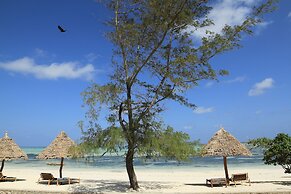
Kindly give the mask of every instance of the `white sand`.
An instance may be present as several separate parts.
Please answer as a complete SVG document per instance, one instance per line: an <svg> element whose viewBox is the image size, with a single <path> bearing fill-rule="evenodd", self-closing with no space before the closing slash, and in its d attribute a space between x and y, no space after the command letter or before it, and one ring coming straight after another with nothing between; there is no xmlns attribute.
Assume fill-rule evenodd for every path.
<svg viewBox="0 0 291 194"><path fill-rule="evenodd" d="M271 193L282 192L291 193L291 175L284 174L281 167L266 166L264 167L243 169L235 168L229 168L229 173L241 173L248 172L252 183L251 186L244 184L236 186L222 187L217 187L213 188L205 186L205 178L224 177L223 166L221 169L193 168L174 168L154 169L137 168L136 171L141 189L139 193ZM58 176L58 167L53 170L46 170L46 168L17 169L7 167L4 168L3 174L10 176L15 176L20 179L25 179L25 180L14 182L0 182L0 191L7 190L45 191L64 192L78 192L76 191L87 193L121 193L130 192L134 193L136 192L128 189L128 178L125 170L97 169L96 168L92 169L67 169L64 167L63 172L63 176L70 177L76 177L81 178L81 183L79 184L56 186L58 185L52 185L38 184L37 182L40 172L50 172L57 176Z"/></svg>

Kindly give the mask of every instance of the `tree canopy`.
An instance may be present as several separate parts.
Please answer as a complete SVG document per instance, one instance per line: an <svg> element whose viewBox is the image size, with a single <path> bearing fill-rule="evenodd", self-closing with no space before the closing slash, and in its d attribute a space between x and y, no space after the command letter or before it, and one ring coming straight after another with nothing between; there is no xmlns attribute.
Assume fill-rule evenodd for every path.
<svg viewBox="0 0 291 194"><path fill-rule="evenodd" d="M272 165L280 165L285 171L285 173L291 173L291 138L288 134L280 133L273 139L264 138L260 138L249 141L249 144L254 146L255 147L259 147L263 149L263 153L264 155L263 159L265 163L265 164Z"/></svg>
<svg viewBox="0 0 291 194"><path fill-rule="evenodd" d="M215 33L208 30L205 37L200 40L194 39L193 34L198 30L214 24L207 16L212 8L211 3L206 0L112 0L106 1L108 7L114 16L106 23L112 30L106 34L114 47L114 54L112 58L112 65L114 70L110 76L110 81L102 85L94 83L83 92L84 102L88 109L86 116L88 120L87 124L81 123L84 133L84 140L89 140L111 151L122 148L126 148L126 166L130 182L130 188L138 189L138 184L133 165L134 154L141 153L151 155L163 155L183 160L193 153L193 144L189 140L189 136L182 132L177 132L163 123L160 113L164 111L166 100L172 100L191 108L195 108L195 104L189 101L185 96L185 92L198 85L200 80L215 79L219 76L229 74L225 69L215 68L211 65L211 60L215 55L240 47L241 33L252 34L252 28L262 21L261 16L265 13L273 10L273 0L267 0L255 7L245 20L239 25L231 26L226 24L220 33ZM98 124L98 117L100 109L106 107L108 114L107 119L109 127L101 128Z"/></svg>

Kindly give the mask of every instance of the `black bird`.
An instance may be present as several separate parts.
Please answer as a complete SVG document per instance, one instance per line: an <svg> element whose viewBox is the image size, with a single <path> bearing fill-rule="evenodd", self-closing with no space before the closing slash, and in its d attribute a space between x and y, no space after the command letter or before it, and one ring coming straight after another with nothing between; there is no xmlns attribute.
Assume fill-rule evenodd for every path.
<svg viewBox="0 0 291 194"><path fill-rule="evenodd" d="M62 32L66 32L66 30L65 30L59 25L58 24L58 29Z"/></svg>

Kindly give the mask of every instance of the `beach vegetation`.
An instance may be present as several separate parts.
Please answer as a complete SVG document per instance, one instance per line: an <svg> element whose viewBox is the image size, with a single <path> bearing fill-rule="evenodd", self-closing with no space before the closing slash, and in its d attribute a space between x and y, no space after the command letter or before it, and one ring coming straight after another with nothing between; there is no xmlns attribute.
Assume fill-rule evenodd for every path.
<svg viewBox="0 0 291 194"><path fill-rule="evenodd" d="M92 83L82 94L87 111L85 115L87 121L79 123L84 134L83 141L91 141L93 144L106 147L108 151L115 151L119 149L125 149L125 162L131 188L135 190L139 188L137 177L134 170L134 157L139 154L154 155L163 155L182 160L193 154L193 142L189 141L189 135L183 132L179 132L164 124L161 115L166 109L166 102L173 101L187 107L195 109L195 104L186 98L186 92L198 85L201 80L216 80L220 77L228 74L227 70L212 65L212 60L215 56L240 47L241 34L252 34L254 26L262 22L262 14L273 10L273 0L267 0L255 7L241 24L232 26L226 25L218 34L207 29L204 37L195 36L195 32L216 24L207 17L211 8L211 2L192 0L151 0L147 1L139 0L110 0L104 2L112 12L112 17L106 24L111 30L107 33L107 37L111 42L114 48L112 60L112 71L108 81L103 84ZM108 126L102 127L98 124L101 109L106 116Z"/></svg>
<svg viewBox="0 0 291 194"><path fill-rule="evenodd" d="M264 154L263 160L265 164L272 165L279 165L283 168L285 173L291 173L291 138L288 134L280 133L273 139L265 138L259 138L248 141L250 142L248 143L254 147L258 147L263 149L263 156Z"/></svg>
<svg viewBox="0 0 291 194"><path fill-rule="evenodd" d="M100 154L99 147L95 147L97 146L89 142L82 142L78 144L69 148L69 152L72 158L76 158L74 159L80 158L84 158L90 156L95 156Z"/></svg>

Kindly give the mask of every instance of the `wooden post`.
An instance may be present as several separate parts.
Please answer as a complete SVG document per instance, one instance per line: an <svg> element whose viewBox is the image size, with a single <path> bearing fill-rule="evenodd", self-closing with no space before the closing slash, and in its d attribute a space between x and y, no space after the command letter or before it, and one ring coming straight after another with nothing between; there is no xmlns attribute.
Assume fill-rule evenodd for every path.
<svg viewBox="0 0 291 194"><path fill-rule="evenodd" d="M223 156L224 163L224 167L226 180L226 184L229 185L229 177L227 165L227 160L226 156Z"/></svg>
<svg viewBox="0 0 291 194"><path fill-rule="evenodd" d="M62 174L63 162L64 158L62 156L61 158L61 162L59 172L60 178L62 178Z"/></svg>
<svg viewBox="0 0 291 194"><path fill-rule="evenodd" d="M2 172L3 171L5 159L3 159L2 162L0 172Z"/></svg>

